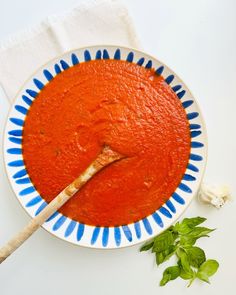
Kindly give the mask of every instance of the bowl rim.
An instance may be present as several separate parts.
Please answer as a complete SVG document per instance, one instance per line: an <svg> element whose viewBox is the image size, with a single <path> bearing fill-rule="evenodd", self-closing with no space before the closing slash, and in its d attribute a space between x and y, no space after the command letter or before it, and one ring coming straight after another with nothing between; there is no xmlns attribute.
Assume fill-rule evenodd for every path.
<svg viewBox="0 0 236 295"><path fill-rule="evenodd" d="M27 209L25 205L20 201L19 197L12 184L13 177L10 175L9 168L6 157L7 149L7 127L10 116L16 103L24 89L26 89L27 84L36 76L51 64L59 63L60 60L70 56L72 53L81 52L95 50L93 51L102 50L115 50L120 49L122 54L122 50L133 52L135 54L139 54L144 56L145 60L151 60L160 64L178 79L184 90L190 94L198 113L203 137L202 141L204 142L203 153L203 163L198 175L197 174L198 188L189 196L190 200L179 209L176 211L168 226L165 225L156 232L148 237L139 239L134 242L132 241L128 244L116 246L100 246L92 245L88 242L84 244L77 241L73 241L64 237L59 236L57 232L53 232L49 228L45 227L45 222L41 227L55 237L74 245L88 248L110 250L134 246L138 244L143 243L151 239L155 236L160 234L180 218L180 217L187 209L197 193L202 181L205 172L208 154L208 141L205 121L198 103L195 97L184 82L175 71L174 71L163 62L155 57L141 50L135 48L118 45L92 45L88 46L85 46L66 51L49 60L45 63L36 69L22 85L22 86L18 91L11 103L5 122L3 137L4 144L3 145L3 150L4 168L12 191L21 206L28 215L32 218L34 217ZM53 78L58 75L59 74L53 74ZM91 60L95 60L97 58L91 58ZM81 60L81 62L86 62L86 60ZM85 224L86 228L90 226ZM139 222L143 221L143 217ZM114 226L107 228L115 228ZM96 226L91 226L93 229ZM191 147L190 152L193 151ZM31 181L30 184L34 185ZM121 60L125 60L122 57ZM25 118L27 114L23 116ZM167 201L163 204L164 206ZM152 215L151 213L148 217Z"/></svg>

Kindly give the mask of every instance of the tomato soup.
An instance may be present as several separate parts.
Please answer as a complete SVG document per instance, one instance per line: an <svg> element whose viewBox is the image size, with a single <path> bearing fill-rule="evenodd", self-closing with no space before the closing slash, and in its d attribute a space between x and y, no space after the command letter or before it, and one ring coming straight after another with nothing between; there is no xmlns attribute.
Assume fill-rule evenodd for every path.
<svg viewBox="0 0 236 295"><path fill-rule="evenodd" d="M161 76L156 75L153 69L148 69L126 61L108 59L106 60L97 60L81 63L62 72L49 82L39 93L31 106L26 118L23 131L23 156L28 173L36 189L45 200L49 202L62 190L76 178L99 154L104 143L127 157L110 165L96 175L69 201L60 210L64 215L82 223L99 226L114 226L132 223L149 215L158 209L171 195L179 184L187 166L190 150L190 137L189 126L186 114L178 97Z"/></svg>

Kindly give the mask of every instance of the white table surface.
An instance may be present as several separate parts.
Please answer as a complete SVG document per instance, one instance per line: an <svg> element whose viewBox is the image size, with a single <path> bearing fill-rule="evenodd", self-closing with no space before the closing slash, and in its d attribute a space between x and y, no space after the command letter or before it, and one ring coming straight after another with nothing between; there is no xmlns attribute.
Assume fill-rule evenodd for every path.
<svg viewBox="0 0 236 295"><path fill-rule="evenodd" d="M145 51L157 57L168 65L180 75L195 95L205 116L209 139L209 158L205 180L214 183L227 183L231 186L233 196L236 191L235 173L236 161L236 141L235 137L236 115L236 0L200 0L196 1L184 0L125 0L131 12ZM220 266L218 273L211 279L212 285L196 282L187 290L185 281L179 280L172 282L162 289L158 285L164 266L159 268L155 266L153 254L139 253L139 246L119 250L101 251L73 246L54 237L41 229L19 250L0 266L0 295L31 294L37 295L48 294L119 295L124 294L147 295L162 294L206 294L235 294L236 255L235 242L236 206L234 201L220 210L205 206L194 201L185 213L188 217L198 215L208 217L207 225L218 228L209 239L202 239L199 244L205 249L208 257L218 259ZM36 24L46 16L69 9L80 2L75 0L0 0L0 40L22 28ZM1 151L0 176L0 243L2 244L30 220L15 198L9 186L3 166L3 159ZM4 122L9 108L8 103L2 92L0 96L0 134L2 138Z"/></svg>

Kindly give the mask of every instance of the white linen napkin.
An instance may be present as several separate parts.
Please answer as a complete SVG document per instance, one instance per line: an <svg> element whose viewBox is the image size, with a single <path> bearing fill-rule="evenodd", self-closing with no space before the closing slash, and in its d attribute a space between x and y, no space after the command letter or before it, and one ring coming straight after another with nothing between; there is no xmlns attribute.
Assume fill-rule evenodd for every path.
<svg viewBox="0 0 236 295"><path fill-rule="evenodd" d="M0 83L9 99L12 102L18 91L28 77L38 68L49 60L61 54L66 51L81 47L92 45L117 45L138 48L139 42L131 19L125 6L118 0L88 0L69 12L59 16L53 16L49 17L35 28L26 30L9 39L5 44L0 45Z"/></svg>

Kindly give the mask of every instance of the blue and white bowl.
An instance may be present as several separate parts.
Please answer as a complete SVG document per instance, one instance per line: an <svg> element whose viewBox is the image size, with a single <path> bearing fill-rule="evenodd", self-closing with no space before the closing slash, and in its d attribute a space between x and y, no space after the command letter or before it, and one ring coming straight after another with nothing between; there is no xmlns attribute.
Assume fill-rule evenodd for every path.
<svg viewBox="0 0 236 295"><path fill-rule="evenodd" d="M39 91L57 75L80 62L88 62L94 59L119 59L131 62L147 68L155 68L157 74L162 75L181 101L189 121L189 125L191 136L191 151L187 168L184 176L176 190L166 203L152 214L145 218L135 223L113 227L96 227L80 223L69 218L58 212L54 214L44 223L43 227L52 234L66 241L79 245L94 248L100 248L107 249L124 247L143 242L160 233L176 221L188 206L198 190L205 169L207 149L207 143L206 132L202 116L196 101L186 86L176 74L165 65L156 59L142 52L132 49L122 47L108 46L95 46L91 47L74 50L63 55L49 62L37 71L24 85L16 97L8 117L5 130L4 145L4 155L7 174L11 185L19 202L32 218L38 214L47 204L37 191L31 181L24 163L21 146L24 123L28 111Z"/></svg>

